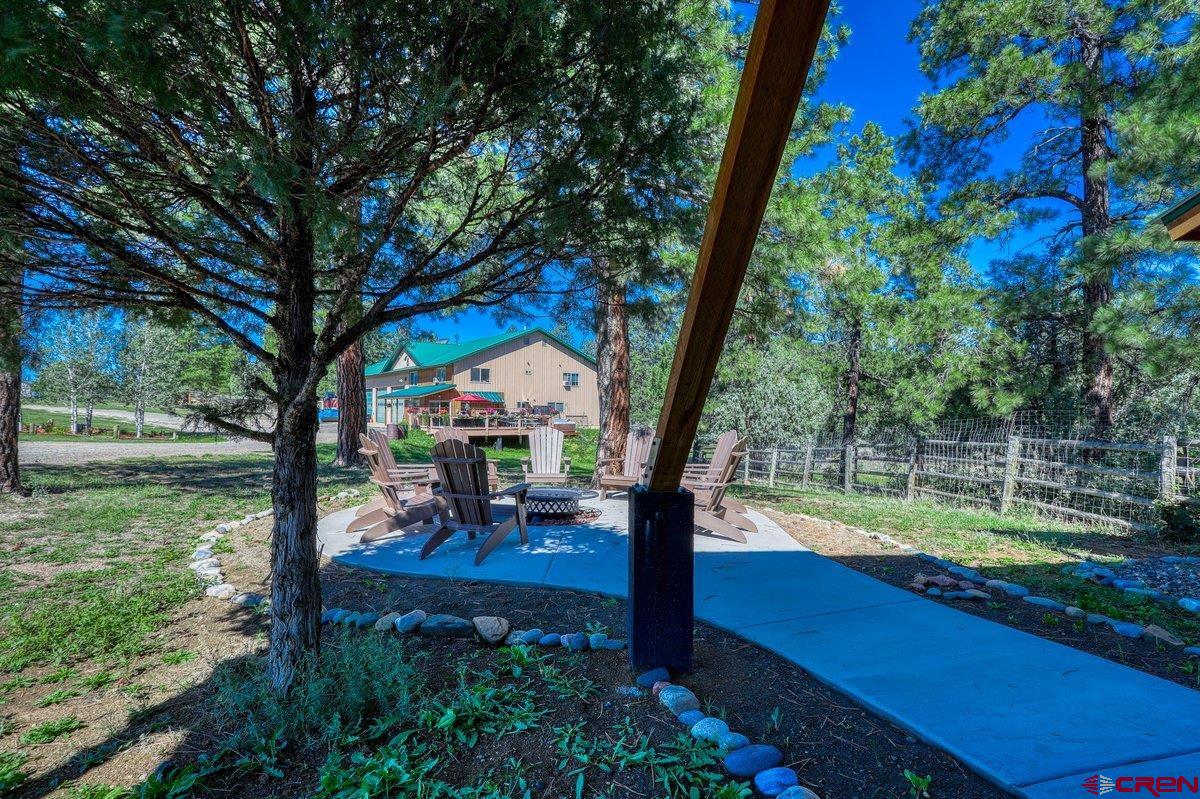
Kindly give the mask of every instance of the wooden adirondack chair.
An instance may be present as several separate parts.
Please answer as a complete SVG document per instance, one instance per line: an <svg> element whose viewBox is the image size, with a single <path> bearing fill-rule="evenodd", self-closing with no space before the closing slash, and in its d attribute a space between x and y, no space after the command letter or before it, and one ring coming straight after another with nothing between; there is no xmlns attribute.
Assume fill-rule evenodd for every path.
<svg viewBox="0 0 1200 799"><path fill-rule="evenodd" d="M386 433L378 429L368 429L366 436L360 435L360 442L364 448L369 447L375 450L390 481L408 484L417 489L424 487L429 488L437 482L436 471L432 465L413 465L399 466L395 460ZM356 509L356 516L364 516L379 510L386 506L386 500L381 497ZM363 453L368 459L368 466L370 456Z"/></svg>
<svg viewBox="0 0 1200 799"><path fill-rule="evenodd" d="M726 489L735 477L737 469L746 453L745 439L734 441L714 483L698 482L688 486L695 496L694 521L697 527L718 536L743 543L747 541L744 530L757 533L757 526L746 517L726 506Z"/></svg>
<svg viewBox="0 0 1200 799"><path fill-rule="evenodd" d="M413 532L439 514L445 517L446 505L444 500L431 492L427 472L423 472L424 482L418 483L398 478L387 471L381 452L366 436L359 436L363 447L358 451L366 457L372 475L371 482L379 488L382 496L374 509L358 515L347 527L347 532L365 528L359 542L369 542L398 531Z"/></svg>
<svg viewBox="0 0 1200 799"><path fill-rule="evenodd" d="M570 468L571 458L563 457L564 433L556 428L547 426L535 428L529 435L530 456L522 459L522 467L525 481L532 483L554 484L566 482Z"/></svg>
<svg viewBox="0 0 1200 799"><path fill-rule="evenodd" d="M694 492L706 490L716 484L720 483L725 464L739 441L737 430L728 430L717 439L712 457L708 463L702 464L686 464L681 484ZM746 514L746 508L741 502L730 496L725 496L723 500L724 506L741 514ZM757 531L756 526L747 519L748 529ZM730 480L736 475L736 470Z"/></svg>
<svg viewBox="0 0 1200 799"><path fill-rule="evenodd" d="M528 483L522 483L500 491L492 491L487 488L486 456L481 449L455 439L449 439L435 445L432 456L442 486L441 497L447 502L448 514L442 514L443 524L422 547L420 556L423 560L457 531L466 531L471 538L478 533L487 536L477 552L474 563L478 566L514 528L519 530L521 544L528 544L526 493L530 487ZM492 499L512 496L515 500L515 513L502 521L496 522Z"/></svg>
<svg viewBox="0 0 1200 799"><path fill-rule="evenodd" d="M463 430L450 427L441 427L434 430L435 443L441 443L448 440L456 440L471 446L471 440ZM496 461L487 460L488 488L495 492L499 486L499 481Z"/></svg>
<svg viewBox="0 0 1200 799"><path fill-rule="evenodd" d="M654 434L649 429L639 431L631 431L628 435L624 459L618 458L601 459L599 463L605 465L616 463L622 463L622 472L618 474L603 474L600 478L600 499L606 499L608 491L626 491L638 482L649 454Z"/></svg>

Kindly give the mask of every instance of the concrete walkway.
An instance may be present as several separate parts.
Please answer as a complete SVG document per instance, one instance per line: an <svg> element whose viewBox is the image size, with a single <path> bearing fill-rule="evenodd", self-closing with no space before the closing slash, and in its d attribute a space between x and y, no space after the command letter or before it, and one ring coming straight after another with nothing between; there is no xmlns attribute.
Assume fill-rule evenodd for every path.
<svg viewBox="0 0 1200 799"><path fill-rule="evenodd" d="M759 514L751 514L761 530L747 546L697 537L695 598L696 616L771 650L930 743L939 746L1004 788L1032 799L1091 796L1081 785L1086 777L1191 776L1200 774L1200 692L942 605L878 581L803 548L774 523ZM602 510L601 518L586 527L530 527L531 545L520 547L514 534L479 567L471 565L476 544L458 536L423 562L416 557L424 536L390 539L360 546L342 531L354 514L348 510L325 517L318 532L326 554L343 563L386 573L571 588L625 597L627 582L626 504L622 499L587 503Z"/></svg>

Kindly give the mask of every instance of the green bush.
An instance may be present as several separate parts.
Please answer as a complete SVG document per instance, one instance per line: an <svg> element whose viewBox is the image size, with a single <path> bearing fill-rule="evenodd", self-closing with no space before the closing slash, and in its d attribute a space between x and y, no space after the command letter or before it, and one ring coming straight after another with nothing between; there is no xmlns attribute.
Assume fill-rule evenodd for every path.
<svg viewBox="0 0 1200 799"><path fill-rule="evenodd" d="M1189 544L1200 544L1200 506L1184 501L1158 503L1161 521L1161 539L1174 543Z"/></svg>

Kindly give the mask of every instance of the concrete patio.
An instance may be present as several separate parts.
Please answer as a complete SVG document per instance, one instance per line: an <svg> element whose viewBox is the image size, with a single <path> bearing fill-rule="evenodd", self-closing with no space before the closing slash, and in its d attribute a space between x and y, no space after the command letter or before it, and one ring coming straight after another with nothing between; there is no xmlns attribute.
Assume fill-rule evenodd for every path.
<svg viewBox="0 0 1200 799"><path fill-rule="evenodd" d="M1005 789L1033 799L1089 795L1081 785L1088 776L1189 776L1200 774L1200 692L957 610L882 583L804 548L767 517L750 512L760 529L746 546L710 537L696 537L695 605L697 618L725 629L782 656L924 740L941 747ZM619 498L584 502L602 515L588 526L530 527L531 544L523 548L514 533L479 567L472 566L477 543L455 536L425 561L417 559L424 535L386 539L362 546L343 530L354 514L350 509L323 518L318 533L326 555L341 563L383 573L575 589L625 597L627 581L626 502Z"/></svg>

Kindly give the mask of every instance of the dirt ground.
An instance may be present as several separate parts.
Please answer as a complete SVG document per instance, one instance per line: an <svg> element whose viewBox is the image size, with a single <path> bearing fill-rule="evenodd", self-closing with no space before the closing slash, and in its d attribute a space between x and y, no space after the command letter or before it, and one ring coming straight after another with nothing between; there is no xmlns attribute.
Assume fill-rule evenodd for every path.
<svg viewBox="0 0 1200 799"><path fill-rule="evenodd" d="M1075 621L1001 592L989 591L992 599L985 601L948 600L941 598L924 596L924 600L944 603L963 611L1165 678L1194 689L1200 687L1195 663L1178 649L1140 639L1132 639L1118 635L1106 625L1092 625ZM850 530L841 524L778 512L768 512L796 541L813 550L877 579L905 589L918 572L930 576L946 573L937 567L899 549Z"/></svg>
<svg viewBox="0 0 1200 799"><path fill-rule="evenodd" d="M51 743L36 746L25 768L31 776L16 796L66 795L71 786L86 784L135 785L165 763L184 764L213 751L228 734L209 708L215 668L266 653L267 616L212 599L197 599L185 605L161 634L159 652L115 672L113 683L51 707L36 707L52 686L42 683L10 689L0 713L27 725L74 713L83 726ZM710 713L722 713L733 729L780 748L805 785L822 797L908 797L904 769L933 777L933 796L982 799L1007 795L964 768L944 752L919 741L774 655L705 625L697 625L695 672L678 680L694 690ZM624 637L625 603L596 595L464 582L407 579L370 574L327 562L322 573L326 605L385 611L416 608L468 617L481 614L505 616L517 629L535 627L562 632L600 626L614 637ZM556 702L536 727L518 735L482 740L450 766L463 786L486 766L519 756L529 780L530 796L553 798L574 795L574 778L564 771L554 744L554 729L577 720L614 729L627 717L660 744L679 734L680 725L650 696L630 697L617 692L633 680L623 652L570 655L561 650L553 654L566 672L595 683L598 692L585 700ZM224 782L213 789L224 797L309 796L325 753L300 750L288 757L285 777ZM244 590L266 590L268 520L239 529L228 537L235 551L221 556L229 579ZM451 679L449 664L467 657L473 668L490 668L498 653L470 642L407 638L405 645L426 656L421 661L434 681ZM636 772L615 774L604 795L631 798L663 795ZM341 635L385 635L372 631L325 630L325 646L337 646Z"/></svg>

